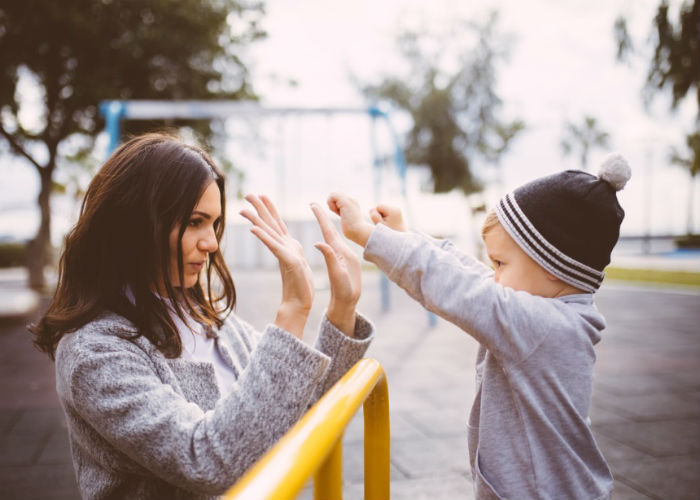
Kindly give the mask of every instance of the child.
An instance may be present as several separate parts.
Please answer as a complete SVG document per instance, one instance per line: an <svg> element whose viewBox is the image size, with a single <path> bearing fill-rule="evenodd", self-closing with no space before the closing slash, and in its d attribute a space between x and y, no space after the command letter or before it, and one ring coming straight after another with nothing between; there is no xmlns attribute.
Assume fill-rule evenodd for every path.
<svg viewBox="0 0 700 500"><path fill-rule="evenodd" d="M594 345L599 342L606 322L594 304L594 294L601 284L624 214L615 195L631 176L628 164L620 155L611 155L603 162L598 177L581 171L566 171L531 181L504 197L486 219L482 234L493 270L446 242L404 231L400 210L380 205L369 212L375 227L363 220L358 203L342 194L330 195L329 208L340 216L344 235L364 247L364 258L374 263L394 281L427 308L466 331L480 343L476 366L477 392L468 423L469 453L476 499L526 499L589 500L609 498L614 480L596 443L590 427L589 411L595 358Z"/></svg>

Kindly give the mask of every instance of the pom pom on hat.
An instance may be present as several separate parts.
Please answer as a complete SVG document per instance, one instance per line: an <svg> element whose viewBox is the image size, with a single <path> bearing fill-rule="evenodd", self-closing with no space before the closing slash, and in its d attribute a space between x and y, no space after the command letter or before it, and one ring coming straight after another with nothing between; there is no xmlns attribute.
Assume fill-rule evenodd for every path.
<svg viewBox="0 0 700 500"><path fill-rule="evenodd" d="M600 167L598 173L599 178L607 182L617 191L622 190L631 176L631 169L625 158L618 153L611 153L605 158Z"/></svg>

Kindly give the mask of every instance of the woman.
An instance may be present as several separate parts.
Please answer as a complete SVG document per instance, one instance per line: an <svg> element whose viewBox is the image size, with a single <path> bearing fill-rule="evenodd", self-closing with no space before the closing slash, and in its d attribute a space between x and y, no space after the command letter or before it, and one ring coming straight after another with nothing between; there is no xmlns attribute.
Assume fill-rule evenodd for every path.
<svg viewBox="0 0 700 500"><path fill-rule="evenodd" d="M253 224L251 230L278 258L282 277L282 300L274 322L261 333L231 312L236 300L234 285L219 248L225 221L224 176L205 152L168 135L150 134L127 141L108 160L89 185L78 222L66 238L55 296L44 317L32 328L37 346L55 360L57 391L67 419L75 470L82 498L203 498L223 494L307 409L363 355L374 333L370 323L354 311L360 292L360 265L319 206L312 207L327 242L317 244L327 261L332 297L314 349L300 341L313 298L311 275L300 246L289 234L273 205L266 197L247 196L254 209L240 212Z"/></svg>

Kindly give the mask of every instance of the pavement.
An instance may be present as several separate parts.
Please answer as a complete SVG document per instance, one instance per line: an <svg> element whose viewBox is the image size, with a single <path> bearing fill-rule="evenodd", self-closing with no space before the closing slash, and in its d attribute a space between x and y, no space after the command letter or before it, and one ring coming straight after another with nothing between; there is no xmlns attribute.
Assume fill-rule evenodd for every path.
<svg viewBox="0 0 700 500"><path fill-rule="evenodd" d="M700 499L700 288L662 288L631 286L610 281L597 293L597 304L609 322L598 348L591 416L596 438L615 476L614 500L667 499ZM374 321L378 334L367 354L384 365L389 385L392 441L391 458L391 490L393 499L473 499L466 444L466 420L474 393L474 361L478 344L462 331L440 319L430 328L427 313L395 286L390 287L390 311L382 312L378 272L366 270L360 310ZM55 392L53 363L33 348L22 319L0 320L0 499L78 499L65 423ZM237 313L259 329L272 320L280 297L279 277L275 271L233 271L238 297ZM349 425L344 437L344 498L363 499L362 420L360 411ZM321 271L315 274L316 300L306 327L305 341L313 342L328 296L327 282ZM22 288L21 280L1 280L0 288ZM311 498L308 485L299 498Z"/></svg>

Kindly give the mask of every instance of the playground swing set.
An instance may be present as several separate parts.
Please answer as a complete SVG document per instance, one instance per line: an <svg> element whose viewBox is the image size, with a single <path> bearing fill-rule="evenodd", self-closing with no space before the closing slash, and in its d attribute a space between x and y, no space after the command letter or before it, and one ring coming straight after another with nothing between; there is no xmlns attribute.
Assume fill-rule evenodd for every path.
<svg viewBox="0 0 700 500"><path fill-rule="evenodd" d="M307 116L311 115L324 116L352 115L367 116L370 120L370 148L372 156L374 199L378 200L382 187L383 179L381 169L386 159L379 150L378 143L379 124L383 124L391 143L391 156L399 183L400 193L405 203L408 219L412 217L406 189L406 163L401 143L391 119L390 112L378 105L367 107L266 107L252 101L198 101L110 100L101 102L99 106L100 111L105 120L108 139L107 153L111 154L121 142L121 120L217 119L224 119L254 117L268 117ZM390 283L384 274L380 273L380 287L382 311L386 312L390 311ZM434 327L437 322L436 316L428 311L429 326Z"/></svg>

